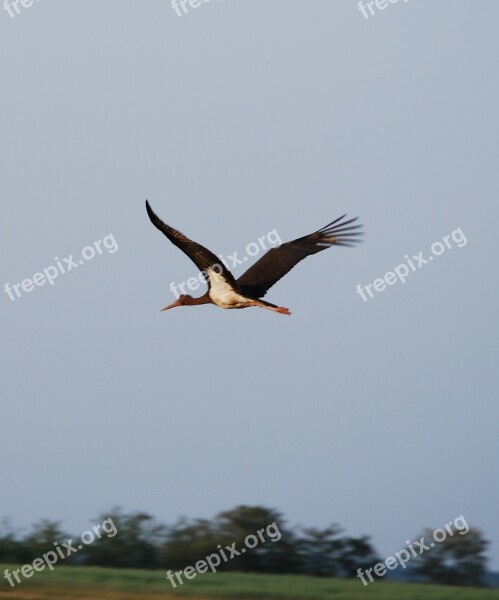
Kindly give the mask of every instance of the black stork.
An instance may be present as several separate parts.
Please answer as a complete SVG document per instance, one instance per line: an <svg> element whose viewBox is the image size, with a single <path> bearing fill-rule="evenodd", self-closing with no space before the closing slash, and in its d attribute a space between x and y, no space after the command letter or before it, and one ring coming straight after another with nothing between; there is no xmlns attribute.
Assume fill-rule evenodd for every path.
<svg viewBox="0 0 499 600"><path fill-rule="evenodd" d="M277 306L261 299L271 287L292 269L295 265L308 256L319 252L333 246L353 246L362 234L360 225L354 223L358 218L346 220L344 215L315 232L271 249L241 276L236 280L232 274L211 251L191 240L175 229L163 222L152 210L147 200L146 209L151 221L167 238L190 258L202 272L208 284L208 291L202 296L197 298L184 294L180 295L176 301L162 309L163 311L179 306L190 306L206 304L214 304L219 307L227 309L245 308L255 306L271 310L282 314L291 315L289 309L281 306Z"/></svg>

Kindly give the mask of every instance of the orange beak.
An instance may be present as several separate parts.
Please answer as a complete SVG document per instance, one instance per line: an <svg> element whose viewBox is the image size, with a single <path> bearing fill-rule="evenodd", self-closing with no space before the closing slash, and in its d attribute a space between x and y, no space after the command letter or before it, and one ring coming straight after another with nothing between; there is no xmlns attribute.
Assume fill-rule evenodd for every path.
<svg viewBox="0 0 499 600"><path fill-rule="evenodd" d="M169 305L162 308L160 312L165 311L178 306L181 306L180 300L178 298L176 301Z"/></svg>

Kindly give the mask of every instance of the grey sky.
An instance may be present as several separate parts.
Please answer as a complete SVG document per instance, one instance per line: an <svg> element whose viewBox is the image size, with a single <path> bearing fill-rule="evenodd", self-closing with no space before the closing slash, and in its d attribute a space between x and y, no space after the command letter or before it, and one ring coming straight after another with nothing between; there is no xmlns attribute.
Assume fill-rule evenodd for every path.
<svg viewBox="0 0 499 600"><path fill-rule="evenodd" d="M321 526L338 521L351 534L370 533L381 555L389 556L426 527L440 527L461 514L491 540L491 567L499 568L497 459L499 451L497 386L498 208L498 2L401 0L365 20L354 1L212 0L178 18L168 1L152 0L41 0L12 18L0 7L2 216L0 223L2 367L0 514L25 527L42 517L60 518L71 532L85 531L89 519L119 503L127 510L145 510L169 523L180 515L207 516L240 503L257 503L281 509L292 523ZM217 253L243 252L246 245L275 228L285 241L313 231L345 212L360 216L366 231L365 243L354 249L336 248L306 260L270 291L267 300L291 308L291 318L258 309L226 312L211 306L158 312L174 299L168 285L195 275L196 268L149 223L144 206L146 197L161 218ZM422 249L427 257L431 244L460 227L468 240L364 303L356 291ZM119 246L115 253L104 253L12 302L2 288L21 281L111 233Z"/></svg>

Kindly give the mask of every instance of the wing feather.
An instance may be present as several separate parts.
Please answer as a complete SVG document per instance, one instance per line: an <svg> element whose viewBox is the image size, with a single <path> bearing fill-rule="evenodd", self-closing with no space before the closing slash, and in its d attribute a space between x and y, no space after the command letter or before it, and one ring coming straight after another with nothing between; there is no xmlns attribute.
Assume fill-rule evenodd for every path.
<svg viewBox="0 0 499 600"><path fill-rule="evenodd" d="M237 285L233 276L216 255L203 246L193 241L177 230L163 222L153 211L148 201L146 199L146 210L151 221L168 239L188 256L201 271L205 271L209 269L214 269L219 273L237 290Z"/></svg>
<svg viewBox="0 0 499 600"><path fill-rule="evenodd" d="M255 298L262 298L270 288L302 260L308 256L315 254L334 245L352 247L360 241L360 236L364 234L359 230L362 226L355 223L358 217L344 220L347 215L343 215L324 227L308 235L286 243L270 250L237 280L237 284L244 295Z"/></svg>

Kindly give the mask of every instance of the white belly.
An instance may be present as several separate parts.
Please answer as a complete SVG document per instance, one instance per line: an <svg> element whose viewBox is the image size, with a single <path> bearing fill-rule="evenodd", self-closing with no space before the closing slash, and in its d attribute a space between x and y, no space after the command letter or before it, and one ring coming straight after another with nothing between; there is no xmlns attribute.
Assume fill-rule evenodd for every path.
<svg viewBox="0 0 499 600"><path fill-rule="evenodd" d="M223 277L223 275L211 270L207 270L210 284L210 290L209 294L214 304L222 308L230 309L237 308L243 308L251 306L251 301L236 292L231 286Z"/></svg>

